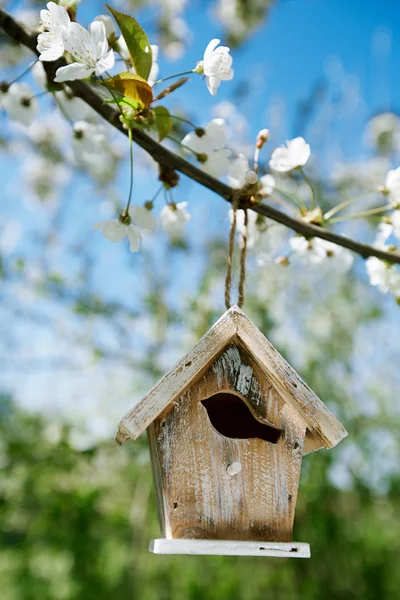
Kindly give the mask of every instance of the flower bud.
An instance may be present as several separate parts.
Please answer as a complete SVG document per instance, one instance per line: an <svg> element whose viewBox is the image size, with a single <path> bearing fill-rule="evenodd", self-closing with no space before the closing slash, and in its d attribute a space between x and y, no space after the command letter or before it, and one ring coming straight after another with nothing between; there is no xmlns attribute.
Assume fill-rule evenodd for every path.
<svg viewBox="0 0 400 600"><path fill-rule="evenodd" d="M208 159L208 155L205 153L198 153L196 156L198 161L202 164L204 164Z"/></svg>
<svg viewBox="0 0 400 600"><path fill-rule="evenodd" d="M261 149L265 143L269 140L270 136L270 132L268 129L264 128L265 129L260 130L257 136L256 143L256 148Z"/></svg>
<svg viewBox="0 0 400 600"><path fill-rule="evenodd" d="M286 256L280 256L276 258L274 262L279 265L284 266L288 266L289 264L289 258Z"/></svg>

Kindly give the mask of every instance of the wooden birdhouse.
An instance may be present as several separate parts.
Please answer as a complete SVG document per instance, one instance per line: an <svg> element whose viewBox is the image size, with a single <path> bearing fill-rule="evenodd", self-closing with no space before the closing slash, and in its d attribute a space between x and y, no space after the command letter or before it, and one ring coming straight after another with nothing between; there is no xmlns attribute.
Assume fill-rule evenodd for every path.
<svg viewBox="0 0 400 600"><path fill-rule="evenodd" d="M137 437L147 429L163 539L152 540L150 548L154 553L177 554L217 554L310 557L309 544L291 542L301 464L303 455L321 448L332 448L348 434L334 416L238 307L234 306L224 314L187 355L155 385L145 397L129 411L120 423L116 438L120 444Z"/></svg>

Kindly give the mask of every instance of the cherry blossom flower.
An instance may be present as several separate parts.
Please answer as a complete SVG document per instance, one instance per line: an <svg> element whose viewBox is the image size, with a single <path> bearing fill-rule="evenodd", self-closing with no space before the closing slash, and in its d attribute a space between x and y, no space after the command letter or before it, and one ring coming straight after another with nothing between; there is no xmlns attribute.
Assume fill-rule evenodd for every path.
<svg viewBox="0 0 400 600"><path fill-rule="evenodd" d="M261 189L260 187L259 192L259 193L266 197L270 196L273 192L275 188L276 182L275 178L270 174L267 174L260 178Z"/></svg>
<svg viewBox="0 0 400 600"><path fill-rule="evenodd" d="M77 159L84 159L88 155L92 155L101 151L101 148L106 140L104 127L100 124L98 125L89 123L85 121L77 121L73 126L73 135L74 133L73 144L74 154Z"/></svg>
<svg viewBox="0 0 400 600"><path fill-rule="evenodd" d="M232 161L227 179L229 184L234 188L241 188L247 183L246 176L250 169L249 163L248 159L244 153L240 153L236 159Z"/></svg>
<svg viewBox="0 0 400 600"><path fill-rule="evenodd" d="M227 174L231 164L231 152L224 147L227 141L226 130L226 125L224 119L215 119L206 125L205 129L199 130L196 132L191 132L186 135L182 141L182 145L187 147L199 155L202 155L201 166L202 170L217 178Z"/></svg>
<svg viewBox="0 0 400 600"><path fill-rule="evenodd" d="M366 262L366 267L369 278L370 284L377 287L383 293L392 292L396 298L400 298L400 271L393 265L388 264L375 257L369 257Z"/></svg>
<svg viewBox="0 0 400 600"><path fill-rule="evenodd" d="M70 18L68 13L64 7L49 1L47 5L47 10L41 10L40 17L42 25L46 31L39 34L37 41L37 49L40 54L39 61L54 61L61 57L64 53L64 49L63 32L70 26Z"/></svg>
<svg viewBox="0 0 400 600"><path fill-rule="evenodd" d="M7 112L10 119L17 121L28 127L32 123L38 112L39 108L38 100L34 97L34 93L28 84L24 83L13 83L8 89L6 93L2 94L2 106Z"/></svg>
<svg viewBox="0 0 400 600"><path fill-rule="evenodd" d="M189 133L183 138L182 143L183 145L188 147L195 152L200 153L205 153L207 154L215 150L219 150L225 147L227 143L226 123L224 119L218 118L209 122L204 129L200 129Z"/></svg>
<svg viewBox="0 0 400 600"><path fill-rule="evenodd" d="M222 80L231 80L235 74L231 67L232 63L232 59L229 48L225 46L218 46L221 40L214 38L209 43L204 53L203 60L199 62L194 70L194 72L205 75L207 87L211 95L215 95Z"/></svg>
<svg viewBox="0 0 400 600"><path fill-rule="evenodd" d="M389 195L392 206L397 206L400 202L400 166L399 168L393 170L389 170L387 174L384 186L381 189L382 193Z"/></svg>
<svg viewBox="0 0 400 600"><path fill-rule="evenodd" d="M310 156L310 147L301 136L286 142L286 146L281 146L273 151L269 164L271 169L278 172L288 172L294 169L304 166L307 162Z"/></svg>
<svg viewBox="0 0 400 600"><path fill-rule="evenodd" d="M177 204L169 204L164 206L160 214L160 221L162 229L172 238L176 239L182 237L185 225L192 217L186 209L187 205L187 202L182 202Z"/></svg>
<svg viewBox="0 0 400 600"><path fill-rule="evenodd" d="M79 24L74 22L70 24L67 30L63 32L63 37L65 50L69 52L77 62L72 63L58 69L56 73L55 82L63 82L86 78L95 73L98 77L114 66L114 51L109 49L104 22L99 21L95 21L90 24L88 31Z"/></svg>
<svg viewBox="0 0 400 600"><path fill-rule="evenodd" d="M155 227L155 221L153 215L145 207L135 206L129 209L129 215L124 217L121 214L120 219L113 219L100 222L94 225L94 230L101 230L103 237L114 243L118 243L127 237L130 245L130 252L138 252L140 244L142 237L140 229L149 232L153 231Z"/></svg>
<svg viewBox="0 0 400 600"><path fill-rule="evenodd" d="M394 236L400 240L400 210L395 210L392 215L391 218L391 223L393 231Z"/></svg>
<svg viewBox="0 0 400 600"><path fill-rule="evenodd" d="M232 162L228 176L228 183L235 188L240 188L246 184L255 184L258 178L256 172L250 169L248 158L243 154L239 154L237 158ZM266 174L258 180L260 185L258 193L266 197L271 195L276 184L275 179L271 174Z"/></svg>
<svg viewBox="0 0 400 600"><path fill-rule="evenodd" d="M290 239L289 243L291 248L303 263L313 265L322 263L329 259L336 258L336 264L344 271L349 270L353 262L353 257L350 251L342 247L325 240L318 238L314 238L309 240L301 236L295 236Z"/></svg>

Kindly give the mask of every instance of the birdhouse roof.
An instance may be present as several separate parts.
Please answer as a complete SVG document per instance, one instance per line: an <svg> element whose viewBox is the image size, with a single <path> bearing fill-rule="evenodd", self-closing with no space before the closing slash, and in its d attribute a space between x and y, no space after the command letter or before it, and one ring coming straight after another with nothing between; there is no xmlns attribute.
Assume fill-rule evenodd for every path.
<svg viewBox="0 0 400 600"><path fill-rule="evenodd" d="M198 378L229 344L233 343L246 349L261 371L269 380L281 398L292 406L304 420L310 433L315 440L314 449L321 447L330 448L338 444L347 434L343 426L272 345L239 307L233 305L200 340L189 353L180 360L121 420L116 436L117 443L123 444L131 438L136 439L160 414L171 403L193 384Z"/></svg>

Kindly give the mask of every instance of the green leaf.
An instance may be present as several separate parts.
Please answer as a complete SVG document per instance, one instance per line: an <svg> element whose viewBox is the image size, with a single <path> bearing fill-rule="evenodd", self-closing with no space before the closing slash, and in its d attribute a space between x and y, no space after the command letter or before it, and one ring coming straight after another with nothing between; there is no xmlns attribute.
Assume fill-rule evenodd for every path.
<svg viewBox="0 0 400 600"><path fill-rule="evenodd" d="M155 116L156 127L158 132L159 141L163 140L171 132L173 125L173 121L169 112L168 109L163 106L158 106L153 109Z"/></svg>
<svg viewBox="0 0 400 600"><path fill-rule="evenodd" d="M137 74L142 77L147 81L152 65L152 53L149 41L145 32L136 20L132 17L118 11L107 5L106 5L109 10L115 19L121 31L123 37L126 43L134 66Z"/></svg>
<svg viewBox="0 0 400 600"><path fill-rule="evenodd" d="M144 78L130 72L123 72L108 79L103 82L107 87L117 92L123 96L132 99L146 107L149 106L153 99L153 94L152 89Z"/></svg>

